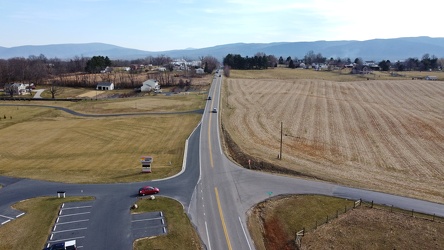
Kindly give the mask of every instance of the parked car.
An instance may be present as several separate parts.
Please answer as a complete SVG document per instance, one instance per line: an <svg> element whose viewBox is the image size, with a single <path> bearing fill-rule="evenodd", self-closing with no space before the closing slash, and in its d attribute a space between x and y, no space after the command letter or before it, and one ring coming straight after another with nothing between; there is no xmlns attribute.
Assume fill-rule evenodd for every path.
<svg viewBox="0 0 444 250"><path fill-rule="evenodd" d="M139 193L138 193L140 196L156 194L160 192L159 188L150 186L145 186L139 189Z"/></svg>
<svg viewBox="0 0 444 250"><path fill-rule="evenodd" d="M213 113L217 113L217 108L213 108L213 112L212 110Z"/></svg>
<svg viewBox="0 0 444 250"><path fill-rule="evenodd" d="M76 240L71 240L69 241L56 243L51 245L49 247L42 249L45 250L77 250L76 244Z"/></svg>

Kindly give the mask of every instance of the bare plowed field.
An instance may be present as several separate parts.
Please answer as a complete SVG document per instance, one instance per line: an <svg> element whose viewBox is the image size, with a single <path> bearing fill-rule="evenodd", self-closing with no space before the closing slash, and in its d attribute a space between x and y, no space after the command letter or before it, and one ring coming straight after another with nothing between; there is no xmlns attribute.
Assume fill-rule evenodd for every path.
<svg viewBox="0 0 444 250"><path fill-rule="evenodd" d="M382 81L378 80L347 82L336 82L324 80L282 79L239 79L227 78L226 82L229 94L223 94L223 124L235 143L254 160L263 161L321 179L347 185L414 197L444 203L444 83L440 81L400 80ZM283 122L283 147L282 160L277 159L280 147L281 122Z"/></svg>

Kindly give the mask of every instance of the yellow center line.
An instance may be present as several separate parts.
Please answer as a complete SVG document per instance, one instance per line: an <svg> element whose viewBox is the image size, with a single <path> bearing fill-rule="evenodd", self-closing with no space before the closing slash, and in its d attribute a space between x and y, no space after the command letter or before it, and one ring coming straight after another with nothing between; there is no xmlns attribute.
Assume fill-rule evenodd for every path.
<svg viewBox="0 0 444 250"><path fill-rule="evenodd" d="M212 154L211 139L210 134L211 128L210 130L211 126L211 123L212 115L210 115L208 129L208 145L209 149L210 165L213 169L214 167L214 166Z"/></svg>
<svg viewBox="0 0 444 250"><path fill-rule="evenodd" d="M216 197L217 202L220 216L222 224L222 225L226 239L228 247L229 250L232 250L231 243L228 234L226 226L224 219L224 218L221 206L219 196L217 187L215 187L215 191Z"/></svg>
<svg viewBox="0 0 444 250"><path fill-rule="evenodd" d="M213 169L214 168L214 164L212 155L211 138L210 134L211 128L212 113L209 118L208 133L208 145L209 149L210 165ZM212 98L210 108L210 112L212 112L213 108L213 104L214 98ZM214 88L213 92L213 96L214 96L215 90Z"/></svg>

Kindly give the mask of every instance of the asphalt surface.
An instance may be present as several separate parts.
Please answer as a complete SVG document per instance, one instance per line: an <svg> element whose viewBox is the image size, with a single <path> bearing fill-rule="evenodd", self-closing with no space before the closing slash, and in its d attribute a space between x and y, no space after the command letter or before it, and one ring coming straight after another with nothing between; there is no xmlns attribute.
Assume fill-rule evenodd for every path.
<svg viewBox="0 0 444 250"><path fill-rule="evenodd" d="M162 228L162 225L134 225L136 219L129 212L131 206L137 199L137 191L141 186L148 185L159 187L161 191L160 195L175 199L182 203L192 222L197 229L205 249L254 249L246 224L247 212L254 205L272 196L283 194L320 194L357 200L361 199L402 208L444 217L444 205L420 200L365 190L346 187L329 183L274 175L241 168L227 158L221 150L218 113L212 113L211 110L218 107L222 77L214 77L210 93L213 99L208 101L205 110L195 111L203 114L201 122L187 140L183 168L179 174L170 178L155 181L132 183L104 184L70 184L41 181L0 176L0 184L4 186L0 190L0 223L8 223L24 214L20 211L11 209L11 205L25 199L42 196L57 196L57 191L65 191L67 196L94 196L95 200L88 209L88 222L78 227L86 233L80 237L83 249L132 249L132 243L142 231L157 227ZM61 107L36 105L42 107L56 108L75 115L98 117L106 115L84 115ZM144 115L153 113L136 113L115 115ZM167 227L158 232L168 231Z"/></svg>

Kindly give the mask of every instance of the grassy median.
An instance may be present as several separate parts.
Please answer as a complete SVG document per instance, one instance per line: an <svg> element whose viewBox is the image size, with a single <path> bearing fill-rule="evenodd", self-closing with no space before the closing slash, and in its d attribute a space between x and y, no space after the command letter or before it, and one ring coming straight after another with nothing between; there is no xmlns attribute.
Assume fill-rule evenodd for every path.
<svg viewBox="0 0 444 250"><path fill-rule="evenodd" d="M138 208L133 211L137 213L146 212L162 211L166 219L168 234L148 239L143 239L137 240L134 244L134 250L151 249L167 250L171 249L192 250L202 249L199 237L192 225L189 219L185 213L181 204L174 200L167 198L157 196L155 200L143 199L137 200Z"/></svg>

